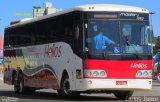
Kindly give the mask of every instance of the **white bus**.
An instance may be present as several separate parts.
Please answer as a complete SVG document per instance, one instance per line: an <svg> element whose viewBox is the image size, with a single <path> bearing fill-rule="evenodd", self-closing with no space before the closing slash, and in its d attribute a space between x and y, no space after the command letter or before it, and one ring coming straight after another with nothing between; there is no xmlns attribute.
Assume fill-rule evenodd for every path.
<svg viewBox="0 0 160 102"><path fill-rule="evenodd" d="M57 13L35 18L10 25L5 28L4 43L4 59L5 57L4 65L5 69L4 74L4 82L11 85L14 85L14 89L16 93L34 92L36 89L51 88L58 91L59 95L66 96L78 95L81 93L114 93L115 96L120 99L125 99L131 97L134 90L151 90L152 86L152 41L149 23L149 12L147 9L136 7L120 5L104 4L92 4L86 5L78 6L68 10L61 11ZM105 43L105 47L102 49L96 49L95 45L94 38L99 32L102 32L114 43L109 45Z"/></svg>

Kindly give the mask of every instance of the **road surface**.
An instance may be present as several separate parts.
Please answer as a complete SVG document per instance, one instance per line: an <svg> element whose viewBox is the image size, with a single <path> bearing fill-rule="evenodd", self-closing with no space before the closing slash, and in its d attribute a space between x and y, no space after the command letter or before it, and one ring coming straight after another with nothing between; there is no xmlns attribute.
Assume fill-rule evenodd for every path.
<svg viewBox="0 0 160 102"><path fill-rule="evenodd" d="M7 85L2 83L4 82L1 79L0 84L0 102L62 102L66 101L79 102L101 102L101 101L105 102L109 101L110 102L141 102L139 101L148 102L160 102L160 82L158 81L153 81L153 89L150 91L135 91L133 95L130 100L117 100L114 96L113 94L83 94L79 97L69 98L63 98L57 95L59 94L55 93L57 92L50 89L46 90L39 90L35 92L37 93L30 95L26 95L28 94L23 95L19 94L15 94L13 90L13 86Z"/></svg>

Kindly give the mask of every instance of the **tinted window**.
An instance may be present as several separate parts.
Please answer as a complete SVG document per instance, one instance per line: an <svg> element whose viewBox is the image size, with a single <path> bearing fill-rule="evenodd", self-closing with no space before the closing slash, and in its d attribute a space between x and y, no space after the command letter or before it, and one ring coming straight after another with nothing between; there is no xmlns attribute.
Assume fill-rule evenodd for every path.
<svg viewBox="0 0 160 102"><path fill-rule="evenodd" d="M148 24L144 22L143 23L141 22L121 22L121 27L122 37L121 35L122 43L121 41L122 49L122 53L151 53L152 49L152 40L151 38L150 27L146 25Z"/></svg>
<svg viewBox="0 0 160 102"><path fill-rule="evenodd" d="M119 32L118 23L117 21L113 21L99 20L88 20L90 21L86 21L85 25L86 31L86 47L88 47L91 53L92 52L96 54L97 53L120 53L120 51L116 52L115 51L115 47L119 49L120 42L119 40L120 36L118 32ZM112 42L113 40L116 44L113 45ZM102 34L99 33L103 32L102 33Z"/></svg>

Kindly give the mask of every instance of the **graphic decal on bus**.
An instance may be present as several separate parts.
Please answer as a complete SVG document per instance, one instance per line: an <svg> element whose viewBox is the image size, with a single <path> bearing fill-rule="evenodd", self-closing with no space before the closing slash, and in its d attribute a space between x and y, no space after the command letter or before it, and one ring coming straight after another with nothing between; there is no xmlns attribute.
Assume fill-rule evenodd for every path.
<svg viewBox="0 0 160 102"><path fill-rule="evenodd" d="M33 69L29 68L25 68L23 71L24 74L28 76L32 76L41 71L45 69L45 70L49 70L50 71L54 74L55 74L55 72L53 68L49 65L45 64L46 65L42 65L36 68L31 68Z"/></svg>
<svg viewBox="0 0 160 102"><path fill-rule="evenodd" d="M47 46L46 44L45 49L44 57L60 57L61 55L61 47L63 46L55 46L55 44L51 45L52 46L48 45Z"/></svg>
<svg viewBox="0 0 160 102"><path fill-rule="evenodd" d="M46 86L50 88L57 89L60 87L58 83L58 79L56 74L52 67L48 65L43 65L45 66L41 66L37 68L33 69L27 69L23 70L24 75L24 79L26 83L24 83L28 86L33 87L42 87L40 88L46 87Z"/></svg>

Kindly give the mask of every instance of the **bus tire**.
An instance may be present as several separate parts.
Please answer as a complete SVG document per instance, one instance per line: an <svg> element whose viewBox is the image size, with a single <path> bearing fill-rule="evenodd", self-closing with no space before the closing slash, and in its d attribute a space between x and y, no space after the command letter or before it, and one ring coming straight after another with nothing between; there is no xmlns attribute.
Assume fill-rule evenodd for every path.
<svg viewBox="0 0 160 102"><path fill-rule="evenodd" d="M115 97L117 97L117 98L122 100L126 100L132 96L133 95L133 91L118 91L114 92Z"/></svg>
<svg viewBox="0 0 160 102"><path fill-rule="evenodd" d="M35 88L29 87L25 87L24 90L26 90L22 92L22 93L30 95L35 94L35 90L36 92Z"/></svg>
<svg viewBox="0 0 160 102"><path fill-rule="evenodd" d="M18 78L19 82L19 93L26 93L27 91L26 90L26 86L25 88L24 83L23 74L21 72L19 75L19 80Z"/></svg>
<svg viewBox="0 0 160 102"><path fill-rule="evenodd" d="M58 94L63 97L70 97L74 96L78 96L81 94L78 92L74 92L70 90L70 84L68 76L64 76L61 81L61 84L60 89L57 90Z"/></svg>
<svg viewBox="0 0 160 102"><path fill-rule="evenodd" d="M17 75L15 74L13 74L13 78L14 90L15 93L19 93L19 83L17 77Z"/></svg>
<svg viewBox="0 0 160 102"><path fill-rule="evenodd" d="M25 89L24 83L23 74L21 72L18 76L18 78L14 78L15 82L14 80L14 89L15 93L25 93L26 91L26 87Z"/></svg>
<svg viewBox="0 0 160 102"><path fill-rule="evenodd" d="M58 91L61 96L66 97L71 95L70 85L69 80L69 78L67 77L63 77L61 81L60 90Z"/></svg>

